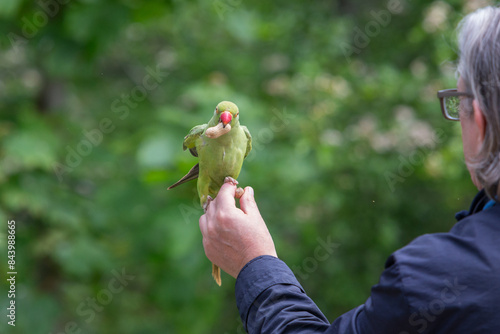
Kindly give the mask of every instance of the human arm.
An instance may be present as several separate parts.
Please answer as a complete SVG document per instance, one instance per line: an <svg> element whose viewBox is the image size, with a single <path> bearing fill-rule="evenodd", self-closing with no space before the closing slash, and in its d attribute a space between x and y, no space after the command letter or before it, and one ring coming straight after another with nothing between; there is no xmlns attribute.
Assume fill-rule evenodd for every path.
<svg viewBox="0 0 500 334"><path fill-rule="evenodd" d="M248 333L290 333L369 334L401 334L418 333L417 330L422 329L424 319L415 312L416 317L410 318L410 309L402 289L402 284L398 266L391 262L382 275L378 284L372 287L371 295L365 303L337 317L331 324L308 295L285 263L278 259L267 256L263 256L252 260L242 269L237 279L235 290L237 304L244 327Z"/></svg>
<svg viewBox="0 0 500 334"><path fill-rule="evenodd" d="M388 265L378 284L373 287L372 296L362 305L340 316L331 325L302 287L286 264L277 258L272 239L259 212L250 187L245 188L245 193L240 200L240 209L236 208L234 197L236 186L226 182L221 189L216 199L209 205L207 213L200 218L200 226L203 236L203 242L206 254L209 259L231 275L237 278L235 291L237 304L245 329L250 333L397 333L414 333L408 319L409 310L402 289L402 285L397 265L393 264Z"/></svg>

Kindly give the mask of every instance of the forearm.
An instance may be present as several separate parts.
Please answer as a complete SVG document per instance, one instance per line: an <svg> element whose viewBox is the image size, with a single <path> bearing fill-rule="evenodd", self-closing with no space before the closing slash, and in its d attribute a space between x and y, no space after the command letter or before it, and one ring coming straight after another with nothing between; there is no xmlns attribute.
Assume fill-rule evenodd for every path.
<svg viewBox="0 0 500 334"><path fill-rule="evenodd" d="M395 257L391 256L386 263L386 267L378 283L372 287L371 295L365 303L339 316L330 324L315 304L306 294L292 272L284 262L272 256L263 256L250 261L241 271L236 282L236 299L241 318L248 333L288 333L363 334L389 334L416 333L414 315L419 314L414 310L421 310L410 305L408 301L408 294L415 296L415 292L409 293L403 289L404 285L400 274L400 267ZM422 301L416 301L422 305L429 305L428 299L432 300L432 295ZM405 258L409 254L403 253L398 256Z"/></svg>
<svg viewBox="0 0 500 334"><path fill-rule="evenodd" d="M303 289L289 268L279 259L269 256L262 256L251 261L241 270L236 283L236 297L241 318L248 333L324 333L331 325L315 304L305 293Z"/></svg>

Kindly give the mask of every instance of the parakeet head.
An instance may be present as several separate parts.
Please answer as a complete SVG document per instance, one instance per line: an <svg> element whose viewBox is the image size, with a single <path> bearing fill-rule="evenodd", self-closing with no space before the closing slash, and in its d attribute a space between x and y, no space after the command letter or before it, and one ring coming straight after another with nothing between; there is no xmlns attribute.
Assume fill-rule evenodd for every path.
<svg viewBox="0 0 500 334"><path fill-rule="evenodd" d="M239 121L239 112L238 108L234 103L227 101L222 101L216 106L215 111L215 115L218 116L218 122L223 124L223 128L229 123L233 128Z"/></svg>

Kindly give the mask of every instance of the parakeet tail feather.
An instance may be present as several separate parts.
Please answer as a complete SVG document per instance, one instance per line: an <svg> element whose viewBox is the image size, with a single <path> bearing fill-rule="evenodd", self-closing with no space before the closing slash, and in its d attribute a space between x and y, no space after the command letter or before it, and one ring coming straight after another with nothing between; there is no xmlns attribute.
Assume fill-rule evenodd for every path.
<svg viewBox="0 0 500 334"><path fill-rule="evenodd" d="M214 279L219 286L221 286L221 273L220 269L217 265L213 264L212 265L212 275Z"/></svg>
<svg viewBox="0 0 500 334"><path fill-rule="evenodd" d="M166 189L169 190L179 185L184 183L195 179L198 178L199 174L199 164L196 164L196 165L192 167L190 171L183 177L178 181Z"/></svg>

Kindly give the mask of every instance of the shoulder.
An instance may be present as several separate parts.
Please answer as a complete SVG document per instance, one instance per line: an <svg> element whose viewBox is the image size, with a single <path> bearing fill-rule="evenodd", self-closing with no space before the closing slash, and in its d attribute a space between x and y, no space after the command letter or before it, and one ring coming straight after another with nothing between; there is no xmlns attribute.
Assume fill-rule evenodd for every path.
<svg viewBox="0 0 500 334"><path fill-rule="evenodd" d="M443 233L426 234L416 238L411 243L395 252L392 257L401 265L403 270L407 267L421 269L431 269L437 272L456 272L465 267L470 271L474 268L480 270L482 266L500 266L500 261L491 264L492 259L500 260L500 252L500 205L470 216L455 224L449 232Z"/></svg>
<svg viewBox="0 0 500 334"><path fill-rule="evenodd" d="M486 237L485 233L491 236L498 236L500 233L500 205L498 204L487 209L466 217L461 220L454 226L450 232L458 235L471 234Z"/></svg>
<svg viewBox="0 0 500 334"><path fill-rule="evenodd" d="M468 217L458 223L447 233L426 234L415 239L411 243L395 252L390 256L386 264L386 270L393 266L397 267L402 289L412 310L429 309L431 303L450 309L454 307L464 310L481 310L484 314L488 313L493 309L500 311L496 302L500 297L500 242L500 207L493 210L487 210Z"/></svg>

